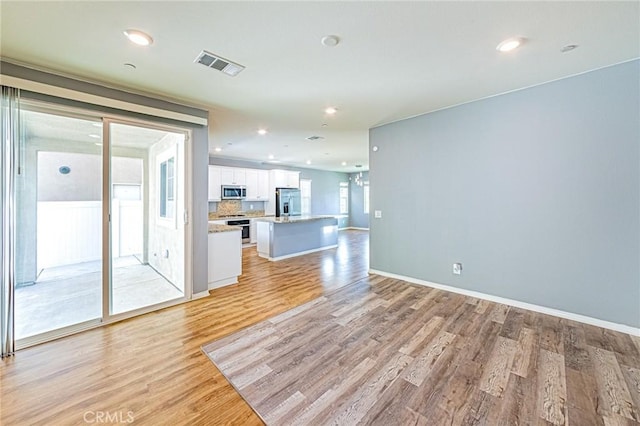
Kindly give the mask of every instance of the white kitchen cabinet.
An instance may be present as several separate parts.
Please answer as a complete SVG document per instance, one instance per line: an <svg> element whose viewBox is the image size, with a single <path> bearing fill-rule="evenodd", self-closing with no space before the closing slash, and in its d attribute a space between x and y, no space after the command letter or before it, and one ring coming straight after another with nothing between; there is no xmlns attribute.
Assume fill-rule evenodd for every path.
<svg viewBox="0 0 640 426"><path fill-rule="evenodd" d="M258 194L257 198L261 201L268 201L270 193L269 188L269 172L266 170L258 170L258 189L257 194Z"/></svg>
<svg viewBox="0 0 640 426"><path fill-rule="evenodd" d="M271 178L270 180L272 184L273 189L282 187L287 188L299 188L299 172L282 170L270 170Z"/></svg>
<svg viewBox="0 0 640 426"><path fill-rule="evenodd" d="M257 241L257 228L256 219L251 219L250 222L250 243L254 245Z"/></svg>
<svg viewBox="0 0 640 426"><path fill-rule="evenodd" d="M208 201L221 201L221 179L220 168L215 166L208 166Z"/></svg>
<svg viewBox="0 0 640 426"><path fill-rule="evenodd" d="M269 172L266 170L250 169L246 169L246 186L247 192L246 201L267 201L269 197Z"/></svg>
<svg viewBox="0 0 640 426"><path fill-rule="evenodd" d="M220 167L221 179L221 185L246 185L246 169L241 168Z"/></svg>
<svg viewBox="0 0 640 426"><path fill-rule="evenodd" d="M246 201L258 201L258 171L251 169L246 169Z"/></svg>
<svg viewBox="0 0 640 426"><path fill-rule="evenodd" d="M235 231L217 232L210 232L208 238L208 288L209 290L238 282L238 277L242 272L242 255L241 230L233 230Z"/></svg>

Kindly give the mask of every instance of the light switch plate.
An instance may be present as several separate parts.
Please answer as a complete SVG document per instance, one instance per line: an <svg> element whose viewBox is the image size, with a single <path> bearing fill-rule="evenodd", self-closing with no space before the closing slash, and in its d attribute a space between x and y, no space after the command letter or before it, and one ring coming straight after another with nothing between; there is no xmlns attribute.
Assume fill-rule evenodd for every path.
<svg viewBox="0 0 640 426"><path fill-rule="evenodd" d="M374 218L378 219L381 218L382 218L382 211L380 210L375 210L374 213Z"/></svg>
<svg viewBox="0 0 640 426"><path fill-rule="evenodd" d="M452 270L453 274L457 275L461 275L462 271L462 264L460 263L454 263L453 266Z"/></svg>

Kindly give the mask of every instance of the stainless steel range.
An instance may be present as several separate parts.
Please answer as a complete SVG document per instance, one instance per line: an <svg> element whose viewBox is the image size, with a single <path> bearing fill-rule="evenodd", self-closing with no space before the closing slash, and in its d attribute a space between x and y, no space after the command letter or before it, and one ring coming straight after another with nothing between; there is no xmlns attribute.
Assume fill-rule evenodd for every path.
<svg viewBox="0 0 640 426"><path fill-rule="evenodd" d="M227 220L225 224L232 226L238 226L242 228L242 243L250 243L250 219L235 219L233 220Z"/></svg>

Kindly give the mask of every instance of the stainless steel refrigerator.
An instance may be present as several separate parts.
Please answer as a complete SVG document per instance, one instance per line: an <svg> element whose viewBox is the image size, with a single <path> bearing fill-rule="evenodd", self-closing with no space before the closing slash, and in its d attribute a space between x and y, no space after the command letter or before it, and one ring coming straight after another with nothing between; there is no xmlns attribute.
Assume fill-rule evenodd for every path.
<svg viewBox="0 0 640 426"><path fill-rule="evenodd" d="M293 216L301 216L301 197L300 190L291 188L276 188L276 206L275 211L276 217Z"/></svg>

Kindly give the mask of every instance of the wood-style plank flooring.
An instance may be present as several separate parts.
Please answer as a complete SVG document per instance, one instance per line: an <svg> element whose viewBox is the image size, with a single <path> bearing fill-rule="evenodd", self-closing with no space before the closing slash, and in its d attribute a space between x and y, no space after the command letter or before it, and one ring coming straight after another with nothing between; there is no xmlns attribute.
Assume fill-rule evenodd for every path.
<svg viewBox="0 0 640 426"><path fill-rule="evenodd" d="M263 424L201 350L202 345L305 303L335 289L365 277L368 269L368 233L361 231L340 231L338 248L273 263L258 257L254 246L243 250L243 273L238 284L214 290L208 297L19 351L16 356L0 361L0 425L57 425L86 424L85 419L95 421L95 412L122 414L121 418L128 421L128 411L133 413L135 425L206 425L225 424L244 425Z"/></svg>
<svg viewBox="0 0 640 426"><path fill-rule="evenodd" d="M372 396L364 404L350 398L349 411L342 405L319 415L349 420L359 416L362 423L413 424L514 424L634 425L640 403L640 340L627 335L548 316L373 276L366 280L368 240L367 232L341 231L339 248L274 263L256 257L254 249L244 249L241 283L212 291L209 297L20 351L16 356L0 362L0 425L51 425L84 424L104 412L114 420L128 420L131 413L134 424L230 424L247 425L263 423L201 350L200 346L269 319L286 324L296 312L285 312L306 303L321 304L337 296L347 301L326 315L337 327L358 330L332 345L339 347L367 335L368 343L357 346L362 359L357 364L345 363L337 366L350 374L334 375L336 393L355 387L371 369L381 378L362 391ZM315 398L321 406L325 392L318 381L307 380L305 390L291 396L286 403L296 405L304 398ZM416 314L421 320L398 330L394 325ZM414 387L428 389L426 397L407 398ZM278 363L268 367L283 370L290 360L284 353ZM399 400L405 406L398 416L390 418ZM370 314L381 313L374 324L364 324ZM388 359L382 371L374 365L380 359ZM287 404L273 415L288 416ZM314 350L331 351L334 347L325 348L317 341ZM309 332L317 328L315 323L302 328ZM307 425L318 419L309 413Z"/></svg>
<svg viewBox="0 0 640 426"><path fill-rule="evenodd" d="M640 417L640 407L637 403L640 388L638 342L630 336L447 292L413 285L394 279L372 276L263 322L206 345L204 350L267 424L297 425L414 424L445 425L479 424L498 425L542 424L569 425L634 424Z"/></svg>

